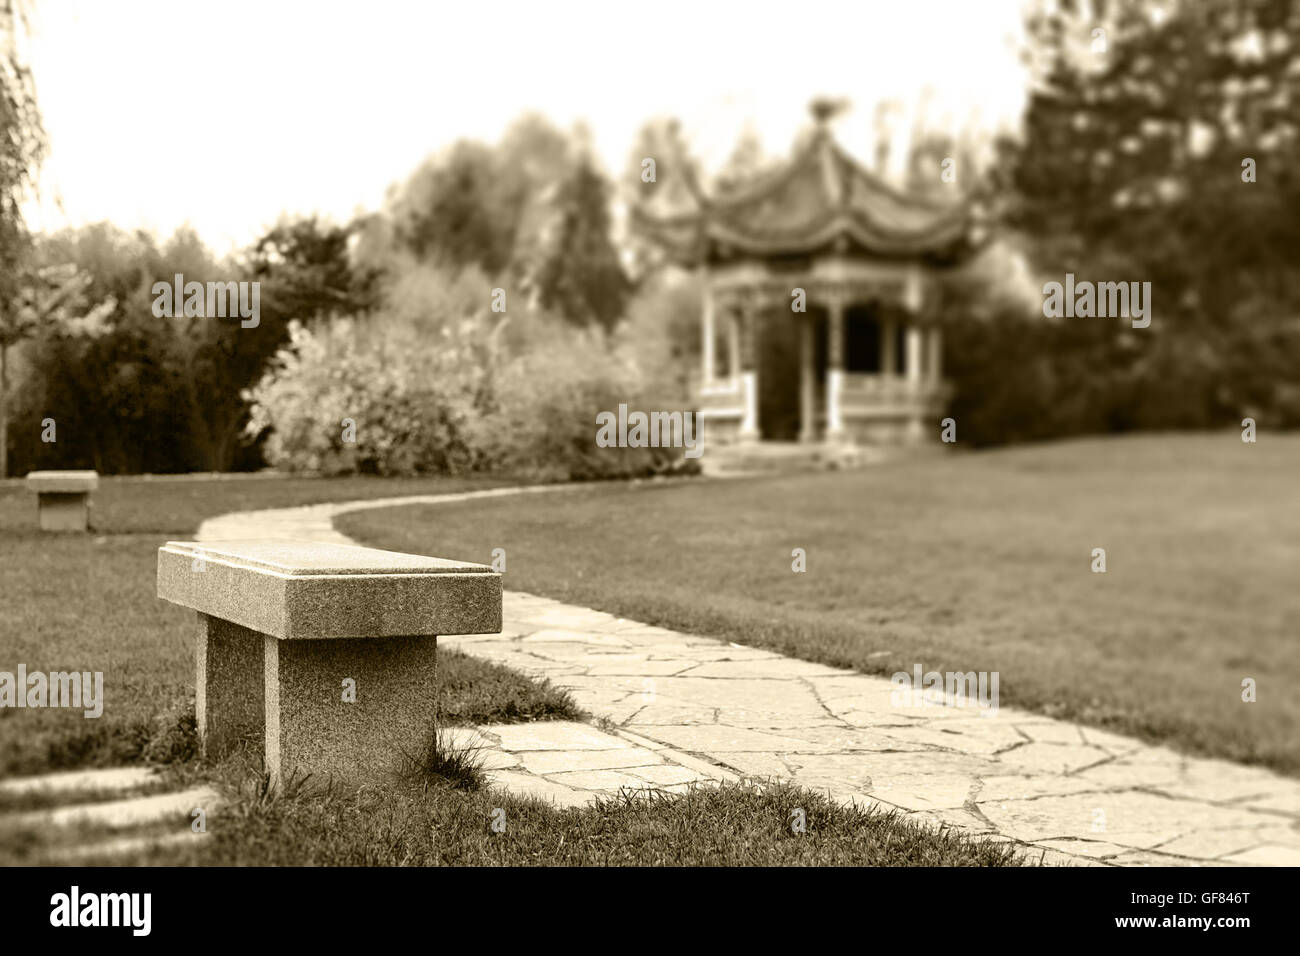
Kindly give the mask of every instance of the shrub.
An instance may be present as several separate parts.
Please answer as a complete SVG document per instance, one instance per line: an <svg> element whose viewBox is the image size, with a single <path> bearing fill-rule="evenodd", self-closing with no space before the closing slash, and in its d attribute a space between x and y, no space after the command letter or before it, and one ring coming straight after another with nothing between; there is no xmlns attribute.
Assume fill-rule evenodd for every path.
<svg viewBox="0 0 1300 956"><path fill-rule="evenodd" d="M603 335L595 330L584 331L551 322L549 334L523 353L504 362L495 382L493 407L475 426L475 444L481 451L485 467L542 480L588 480L645 476L667 472L684 463L680 448L602 448L595 445L596 417L600 411L616 411L620 403L643 408L648 394L640 371L630 359L611 348Z"/></svg>
<svg viewBox="0 0 1300 956"><path fill-rule="evenodd" d="M383 315L359 319L332 319L310 330L298 323L291 324L289 345L276 355L269 372L246 396L251 401L250 430L255 435L269 429L264 452L272 463L291 471L327 474L368 473L387 475L466 470L471 464L460 433L468 399L461 384L448 374L451 355L434 349L418 355L389 344L374 326L383 321Z"/></svg>
<svg viewBox="0 0 1300 956"><path fill-rule="evenodd" d="M660 363L649 362L630 344L615 346L600 329L580 329L554 316L511 303L507 314L492 313L488 307L491 282L475 269L455 273L411 265L392 278L384 306L366 317L332 319L310 328L292 324L289 345L276 356L263 380L245 394L251 404L250 433L265 437L265 452L271 463L291 471L332 474L363 472L391 475L488 471L541 480L583 480L650 475L696 465L677 449L625 449L596 447L596 415L625 403L630 407L661 408L665 390L652 384ZM354 423L355 434L344 434L347 419Z"/></svg>

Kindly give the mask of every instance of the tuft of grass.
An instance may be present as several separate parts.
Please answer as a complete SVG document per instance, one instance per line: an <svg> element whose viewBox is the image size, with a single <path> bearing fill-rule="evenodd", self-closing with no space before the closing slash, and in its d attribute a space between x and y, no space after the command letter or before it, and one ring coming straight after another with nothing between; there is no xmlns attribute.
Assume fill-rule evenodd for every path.
<svg viewBox="0 0 1300 956"><path fill-rule="evenodd" d="M155 729L140 753L145 761L155 764L177 764L193 760L199 755L200 747L194 704L192 699L186 707L174 710L155 719Z"/></svg>
<svg viewBox="0 0 1300 956"><path fill-rule="evenodd" d="M282 803L293 803L313 785L313 774L294 771L279 787L273 783L270 774L264 772L251 776L246 775L238 785L238 797L230 809L236 816L257 817L266 815ZM328 796L329 788L325 787L323 792Z"/></svg>
<svg viewBox="0 0 1300 956"><path fill-rule="evenodd" d="M486 781L483 765L485 760L481 746L459 744L455 737L442 728L436 728L425 751L416 762L410 776L427 788L441 785L454 790L475 791L482 789Z"/></svg>
<svg viewBox="0 0 1300 956"><path fill-rule="evenodd" d="M621 731L620 725L606 715L601 715L594 720L595 726L600 730L606 733L616 735Z"/></svg>

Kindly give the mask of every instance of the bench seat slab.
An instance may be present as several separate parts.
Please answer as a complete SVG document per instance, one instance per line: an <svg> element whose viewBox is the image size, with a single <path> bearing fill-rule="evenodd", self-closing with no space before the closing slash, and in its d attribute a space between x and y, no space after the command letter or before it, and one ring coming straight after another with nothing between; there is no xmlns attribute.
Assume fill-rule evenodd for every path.
<svg viewBox="0 0 1300 956"><path fill-rule="evenodd" d="M502 577L484 565L343 545L254 541L213 543L169 542L158 551L157 588L158 597L284 640L307 640L448 634L497 633L501 630Z"/></svg>
<svg viewBox="0 0 1300 956"><path fill-rule="evenodd" d="M29 472L25 479L28 490L38 493L68 493L83 494L95 491L98 487L98 473L92 470L49 470Z"/></svg>

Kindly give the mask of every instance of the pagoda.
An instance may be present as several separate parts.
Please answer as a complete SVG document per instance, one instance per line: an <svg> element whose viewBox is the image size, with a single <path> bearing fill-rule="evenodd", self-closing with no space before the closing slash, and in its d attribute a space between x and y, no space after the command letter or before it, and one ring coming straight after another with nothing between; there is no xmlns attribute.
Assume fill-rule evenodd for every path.
<svg viewBox="0 0 1300 956"><path fill-rule="evenodd" d="M678 265L700 271L703 279L702 349L699 403L700 426L711 444L798 440L805 443L912 444L939 437L939 416L951 392L942 375L942 335L930 309L937 275L965 261L973 250L970 207L902 193L855 160L835 140L827 123L837 107L819 100L813 104L814 129L781 167L709 196L689 180L690 208L657 215L643 209L634 213L639 228Z"/></svg>

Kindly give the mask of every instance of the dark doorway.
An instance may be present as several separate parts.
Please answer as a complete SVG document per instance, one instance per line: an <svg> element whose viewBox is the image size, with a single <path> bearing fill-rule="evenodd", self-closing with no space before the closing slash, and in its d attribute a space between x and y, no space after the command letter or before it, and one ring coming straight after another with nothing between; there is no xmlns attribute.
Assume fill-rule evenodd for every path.
<svg viewBox="0 0 1300 956"><path fill-rule="evenodd" d="M796 441L799 433L800 369L799 323L805 319L803 314L783 313L774 311L763 314L758 367L758 395L759 428L762 439L772 441Z"/></svg>
<svg viewBox="0 0 1300 956"><path fill-rule="evenodd" d="M883 356L880 349L881 339L879 310L873 306L848 308L845 317L845 368L847 372L878 373L882 371Z"/></svg>

